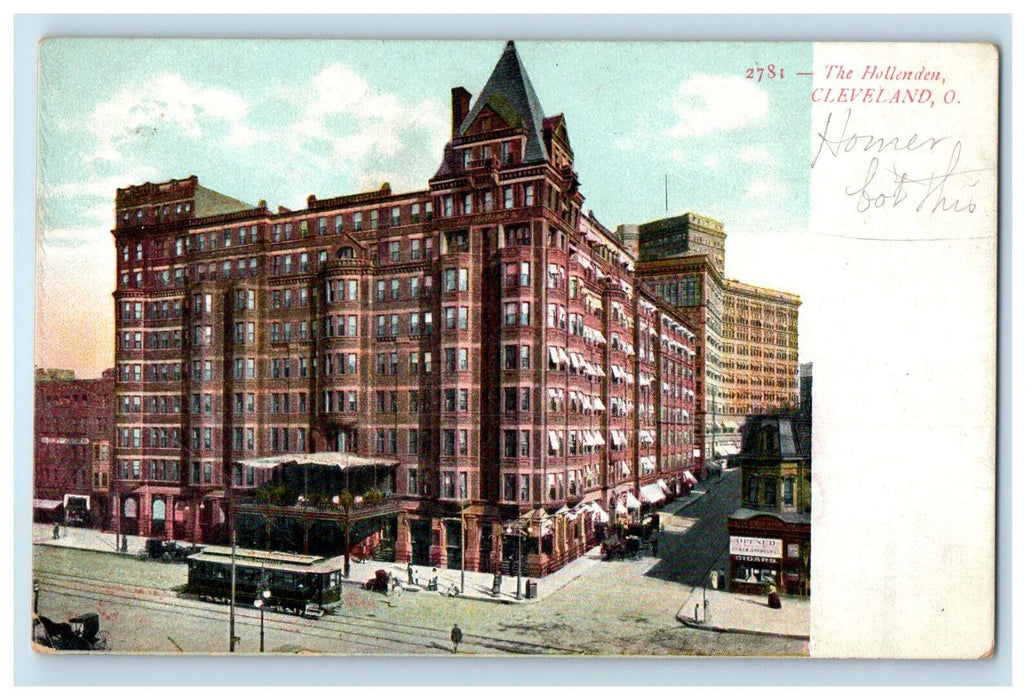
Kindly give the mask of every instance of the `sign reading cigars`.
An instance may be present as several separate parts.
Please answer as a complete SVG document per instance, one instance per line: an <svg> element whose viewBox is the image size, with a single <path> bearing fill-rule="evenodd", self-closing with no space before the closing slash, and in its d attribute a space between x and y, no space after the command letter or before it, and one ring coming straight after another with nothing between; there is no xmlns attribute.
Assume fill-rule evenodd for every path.
<svg viewBox="0 0 1033 700"><path fill-rule="evenodd" d="M730 536L730 554L737 556L762 557L780 559L782 554L782 541L778 539Z"/></svg>

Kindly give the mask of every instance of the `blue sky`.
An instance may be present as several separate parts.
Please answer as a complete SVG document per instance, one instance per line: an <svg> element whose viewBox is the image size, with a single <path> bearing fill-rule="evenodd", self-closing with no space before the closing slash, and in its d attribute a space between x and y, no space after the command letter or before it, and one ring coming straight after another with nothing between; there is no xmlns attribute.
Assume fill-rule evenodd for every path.
<svg viewBox="0 0 1033 700"><path fill-rule="evenodd" d="M309 194L325 197L371 189L388 180L395 191L424 188L436 168L449 134L450 88L461 84L476 96L504 48L502 42L382 42L57 39L42 43L40 73L37 278L37 365L69 367L91 377L112 364L114 253L110 235L115 187L197 175L203 185L247 202L301 208ZM518 42L517 47L547 114L565 113L587 208L609 227L664 217L664 174L668 176L669 215L692 210L724 221L728 235L727 273L745 281L803 292L793 264L772 257L789 235L806 228L808 215L810 80L794 74L811 68L810 44L601 42ZM785 68L786 80L750 82L745 77L747 67L772 63Z"/></svg>

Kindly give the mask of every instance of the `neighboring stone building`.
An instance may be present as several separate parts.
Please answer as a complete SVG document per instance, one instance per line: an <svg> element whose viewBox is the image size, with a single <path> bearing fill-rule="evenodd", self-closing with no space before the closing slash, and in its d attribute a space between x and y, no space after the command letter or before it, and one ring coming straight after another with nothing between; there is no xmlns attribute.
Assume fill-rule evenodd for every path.
<svg viewBox="0 0 1033 700"><path fill-rule="evenodd" d="M811 424L809 382L808 390L801 398L802 408L794 411L750 416L743 427L743 441L741 453L732 459L732 465L740 468L742 481L741 508L730 516L728 526L731 537L729 567L730 588L734 591L765 592L767 586L773 584L792 594L809 595L811 484Z"/></svg>
<svg viewBox="0 0 1033 700"><path fill-rule="evenodd" d="M34 511L36 519L51 521L57 520L68 524L101 527L107 523L108 507L107 497L111 484L112 450L115 378L113 370L106 370L100 379L75 379L74 371L37 369L35 385L34 436Z"/></svg>
<svg viewBox="0 0 1033 700"><path fill-rule="evenodd" d="M652 484L673 494L699 469L697 341L690 310L678 310L635 282L633 257L614 234L584 210L564 115L546 116L511 41L476 100L463 87L452 90L452 136L427 190L395 194L387 184L375 191L325 199L310 196L303 211L253 207L201 187L196 177L117 190L114 240L118 262L116 307L116 527L121 532L216 540L226 537L229 498L263 481L241 465L244 460L291 453L350 452L394 465L389 491L402 502L402 512L383 527L398 559L455 566L454 550L464 541L468 568L496 571L523 541L526 570L536 576L579 556L592 542L591 514L611 510ZM526 536L516 535L511 523L523 519Z"/></svg>
<svg viewBox="0 0 1033 700"><path fill-rule="evenodd" d="M617 227L623 242L637 251L636 275L642 286L673 306L685 310L692 326L701 330L699 348L701 368L698 376L697 395L704 418L697 426L697 440L702 446L705 460L719 460L738 451L740 444L739 429L746 415L796 406L798 349L797 322L800 297L791 293L758 287L725 277L725 232L722 222L692 212L647 223Z"/></svg>

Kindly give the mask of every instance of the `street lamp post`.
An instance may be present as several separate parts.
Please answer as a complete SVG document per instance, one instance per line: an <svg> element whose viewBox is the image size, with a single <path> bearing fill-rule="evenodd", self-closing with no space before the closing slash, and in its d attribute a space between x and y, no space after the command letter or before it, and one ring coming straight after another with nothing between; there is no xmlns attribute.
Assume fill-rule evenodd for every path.
<svg viewBox="0 0 1033 700"><path fill-rule="evenodd" d="M271 593L267 588L263 588L259 596L254 602L255 607L259 609L260 613L260 652L264 654L264 611L270 597L271 597Z"/></svg>
<svg viewBox="0 0 1033 700"><path fill-rule="evenodd" d="M465 593L465 501L461 501L460 523L461 545L460 578L460 591Z"/></svg>
<svg viewBox="0 0 1033 700"><path fill-rule="evenodd" d="M516 534L518 541L517 564L516 579L517 577L516 592L516 599L521 600L521 582L522 560L523 539L524 535L523 529L518 526L511 525L507 527L507 533L511 535Z"/></svg>

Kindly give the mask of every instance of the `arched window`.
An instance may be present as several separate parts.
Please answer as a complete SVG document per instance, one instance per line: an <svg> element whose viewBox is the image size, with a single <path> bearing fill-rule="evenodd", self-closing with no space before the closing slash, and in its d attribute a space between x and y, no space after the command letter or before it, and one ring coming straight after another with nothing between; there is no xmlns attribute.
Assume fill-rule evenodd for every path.
<svg viewBox="0 0 1033 700"><path fill-rule="evenodd" d="M160 497L156 497L153 502L152 507L152 521L166 521L166 502Z"/></svg>
<svg viewBox="0 0 1033 700"><path fill-rule="evenodd" d="M129 518L135 518L137 515L137 504L135 498L128 498L123 501L123 516Z"/></svg>

